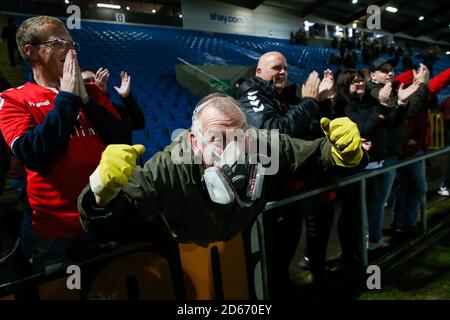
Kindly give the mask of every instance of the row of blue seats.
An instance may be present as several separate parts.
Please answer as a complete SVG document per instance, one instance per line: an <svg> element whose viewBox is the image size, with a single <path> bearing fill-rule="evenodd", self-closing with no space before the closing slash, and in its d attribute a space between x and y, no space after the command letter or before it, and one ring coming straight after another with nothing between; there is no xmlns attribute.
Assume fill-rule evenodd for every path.
<svg viewBox="0 0 450 320"><path fill-rule="evenodd" d="M192 110L199 98L193 96L176 82L174 74L178 56L198 64L247 65L254 66L261 53L270 50L282 51L286 56L290 65L290 80L297 83L305 81L310 71L315 70L320 72L329 67L327 63L330 54L335 53L335 49L312 46L294 46L289 44L287 40L262 37L217 34L209 35L202 32L171 28L150 27L90 22L83 22L83 28L71 31L75 40L81 42L80 65L92 68L100 66L109 67L111 74L108 90L113 101L120 102L113 88L121 82L118 76L120 70L130 71L133 81L133 93L146 114L147 127L142 134L136 134L136 139L141 139L150 150L158 148L169 139L168 130L177 127L189 127Z"/></svg>

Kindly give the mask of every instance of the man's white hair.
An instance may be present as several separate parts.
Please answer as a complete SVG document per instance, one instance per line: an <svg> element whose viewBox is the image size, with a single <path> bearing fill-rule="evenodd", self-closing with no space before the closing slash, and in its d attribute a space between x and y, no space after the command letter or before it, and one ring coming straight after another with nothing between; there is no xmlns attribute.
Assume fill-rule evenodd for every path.
<svg viewBox="0 0 450 320"><path fill-rule="evenodd" d="M232 109L236 109L240 111L245 119L245 112L237 101L232 97L222 93L213 93L208 95L201 99L194 109L192 117L192 126L191 128L192 132L201 134L201 126L200 115L208 106L212 106L221 111L225 113Z"/></svg>

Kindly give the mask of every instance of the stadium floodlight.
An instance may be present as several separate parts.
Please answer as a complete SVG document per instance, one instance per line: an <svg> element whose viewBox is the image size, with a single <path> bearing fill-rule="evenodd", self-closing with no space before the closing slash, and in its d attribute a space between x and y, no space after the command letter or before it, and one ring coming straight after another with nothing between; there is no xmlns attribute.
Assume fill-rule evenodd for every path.
<svg viewBox="0 0 450 320"><path fill-rule="evenodd" d="M420 21L424 20L424 16L421 16L417 19Z"/></svg>
<svg viewBox="0 0 450 320"><path fill-rule="evenodd" d="M352 4L357 4L358 2L358 0L352 0Z"/></svg>
<svg viewBox="0 0 450 320"><path fill-rule="evenodd" d="M156 10L154 9L152 9L152 13L156 13Z"/></svg>
<svg viewBox="0 0 450 320"><path fill-rule="evenodd" d="M386 7L386 11L394 13L395 13L399 10L396 8L391 6L387 6L389 7Z"/></svg>
<svg viewBox="0 0 450 320"><path fill-rule="evenodd" d="M179 14L179 18L182 18L183 17L182 14Z"/></svg>
<svg viewBox="0 0 450 320"><path fill-rule="evenodd" d="M450 51L447 51L446 54L449 55L450 55Z"/></svg>
<svg viewBox="0 0 450 320"><path fill-rule="evenodd" d="M121 6L119 5L109 4L101 3L97 3L97 7L102 8L117 9L121 9Z"/></svg>
<svg viewBox="0 0 450 320"><path fill-rule="evenodd" d="M67 4L69 4L69 0L67 0L63 1Z"/></svg>

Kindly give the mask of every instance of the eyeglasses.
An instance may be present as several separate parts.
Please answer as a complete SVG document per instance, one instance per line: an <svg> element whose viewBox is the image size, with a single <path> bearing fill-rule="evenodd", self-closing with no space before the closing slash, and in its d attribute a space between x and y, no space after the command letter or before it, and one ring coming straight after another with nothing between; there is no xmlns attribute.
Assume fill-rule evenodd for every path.
<svg viewBox="0 0 450 320"><path fill-rule="evenodd" d="M352 81L351 84L357 85L356 84L364 83L364 79L356 79Z"/></svg>
<svg viewBox="0 0 450 320"><path fill-rule="evenodd" d="M71 40L60 39L58 38L59 39L50 40L36 43L32 43L32 45L46 45L58 47L63 48L72 48L76 50L77 52L80 51L80 47L79 43L71 41Z"/></svg>

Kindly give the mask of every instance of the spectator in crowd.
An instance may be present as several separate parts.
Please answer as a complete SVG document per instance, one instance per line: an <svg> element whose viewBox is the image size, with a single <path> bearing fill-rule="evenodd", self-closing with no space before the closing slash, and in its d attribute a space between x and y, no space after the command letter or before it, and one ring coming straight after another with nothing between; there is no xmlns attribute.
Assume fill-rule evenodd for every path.
<svg viewBox="0 0 450 320"><path fill-rule="evenodd" d="M113 105L121 115L122 119L126 119L129 123L131 130L140 130L145 128L145 117L139 105L138 105L131 92L131 76L129 76L127 72L121 71L120 75L121 81L120 87L114 86L114 87L120 98L123 106ZM90 70L86 69L81 72L84 83L95 83L107 93L109 75L109 70L105 68L99 68L95 74ZM130 139L129 143L131 143Z"/></svg>
<svg viewBox="0 0 450 320"><path fill-rule="evenodd" d="M337 87L338 97L343 104L344 114L357 124L362 138L371 142L371 147L369 154L370 161L366 169L376 169L382 167L384 162L387 139L385 135L385 127L387 123L391 122L395 119L397 110L389 106L388 104L392 89L391 82L386 82L384 86L380 89L378 99L375 98L366 92L366 88L364 75L359 71L352 69L346 69L341 72L337 80ZM373 177L367 180L367 192L366 199L369 227L369 249L376 249L388 246L382 237L382 232L384 213L384 206L380 206L380 202L384 205L384 191L386 183L386 176L382 174ZM414 87L410 87L411 94L415 91Z"/></svg>
<svg viewBox="0 0 450 320"><path fill-rule="evenodd" d="M81 226L76 203L77 197L87 182L89 175L95 167L106 145L113 143L124 143L128 141L128 126L119 116L104 93L96 85L83 85L77 59L76 47L63 23L58 19L46 16L37 16L24 20L17 32L17 38L20 54L29 64L33 73L34 82L29 82L17 88L5 91L1 94L0 127L4 137L12 151L25 165L27 172L29 202L33 211L33 228L36 237L33 241L33 261L38 271L43 271L45 266L63 257L65 251L69 244L86 236Z"/></svg>
<svg viewBox="0 0 450 320"><path fill-rule="evenodd" d="M16 42L16 33L18 28L16 24L15 23L15 18L13 17L9 17L8 20L7 25L3 27L2 33L2 37L3 41L6 41L8 50L8 55L10 63L11 66L15 67L16 65L16 53L18 56L19 61L20 57L18 52L18 48Z"/></svg>
<svg viewBox="0 0 450 320"><path fill-rule="evenodd" d="M345 117L331 121L323 117L321 125L327 137L308 142L273 132L268 133L267 138L254 129L256 140L236 139L236 135L248 132L247 117L236 100L222 94L212 94L201 100L194 110L192 130L181 134L171 145L155 155L141 168L135 166L136 157L144 151L143 146L113 145L107 147L97 168L90 178L90 185L85 188L79 198L79 210L84 227L91 233L107 238L113 238L140 233L148 234L155 226L177 241L205 246L212 242L230 239L250 225L279 187L278 178L287 172L309 176L334 166L357 166L363 156L360 136L355 124ZM261 164L250 160L257 155L260 160L269 155L251 148L252 141L257 140L258 144L267 146L273 163L278 159L279 166L273 176L259 172ZM254 169L263 175L255 181L257 188L248 187L248 180L255 176Z"/></svg>
<svg viewBox="0 0 450 320"><path fill-rule="evenodd" d="M421 108L415 115L409 118L406 133L406 142L403 146L402 153L403 158L419 155L423 155L427 150L428 145L430 138L430 131L428 115L429 109L437 107L437 94L450 83L450 69L446 69L434 77L430 81L427 67L421 64L418 73L414 70L406 72L396 77L396 80L407 85L414 81L419 81L423 87L419 101ZM419 161L399 170L399 187L395 195L393 207L392 211L394 216L393 228L396 233L414 236L423 231L417 225L417 212L421 205L427 190L427 185L425 167L425 161Z"/></svg>
<svg viewBox="0 0 450 320"><path fill-rule="evenodd" d="M302 88L302 99L295 97L296 91L296 86L286 86L288 75L287 71L288 67L285 57L279 52L268 52L260 57L254 78L248 80L240 85L238 93L239 100L245 109L249 123L257 128L266 129L278 129L282 133L288 134L294 137L305 137L312 131L312 125L319 113L319 107L316 100L325 100L330 92L333 84L324 82L319 89L321 82L317 72L312 72L307 81ZM281 98L286 96L286 100Z"/></svg>
<svg viewBox="0 0 450 320"><path fill-rule="evenodd" d="M427 118L428 110L424 109L419 116L416 115L408 128L409 135L416 134L416 140L420 142L419 144L415 145L416 148L421 146L422 150L426 150L427 135L428 129ZM436 99L439 92L450 84L450 67L429 80L428 89L428 104L434 104L430 102ZM414 70L410 70L403 73L396 77L397 81L402 83L409 84L413 82L419 75ZM448 104L448 98L441 105L441 109L443 113L445 134L446 144L448 144L448 127L449 111L447 106ZM444 180L441 184L438 194L445 196L449 194L448 187L448 180ZM410 144L404 151L409 151L413 150ZM421 80L425 83L427 82L426 77ZM411 152L405 156L411 156ZM413 230L418 228L412 227ZM447 176L449 174L447 169ZM426 69L422 67L422 69Z"/></svg>
<svg viewBox="0 0 450 320"><path fill-rule="evenodd" d="M414 81L407 87L403 84L398 85L399 82L394 81L394 74L392 65L390 60L380 58L374 61L371 70L371 80L365 84L373 97L379 100L381 89L388 85L392 88L387 105L396 110L395 115L390 123L386 128L386 135L387 139L385 160L381 166L385 167L396 164L404 155L404 146L407 142L408 121L420 113L423 107L423 100L426 95L428 71L425 66L421 65L419 71L416 75ZM373 216L378 217L384 215L384 207L392 188L396 174L396 169L383 173L379 179L383 179L383 188L378 190L380 194L379 201L374 206L374 212ZM426 182L423 171L418 168L414 169L419 164L413 164L410 169L406 167L399 171L399 173L408 175L407 170L414 170L415 174L413 174L409 177L411 185L417 186L416 191L416 195L411 194L410 197L420 199L423 197L426 187ZM381 233L381 229L377 228L377 238ZM397 229L394 218L393 230ZM382 248L386 243L380 242ZM378 225L382 228L381 221Z"/></svg>
<svg viewBox="0 0 450 320"><path fill-rule="evenodd" d="M321 113L318 102L329 98L333 86L333 76L330 70L326 71L324 81L320 81L317 72L312 72L302 88L302 100L296 96L296 85L286 86L288 75L288 66L285 58L280 52L267 52L260 57L256 70L256 77L249 80L241 85L238 91L239 102L245 108L248 123L256 128L265 129L275 129L292 137L310 140L324 136L317 121ZM300 210L304 216L309 216L306 220L308 230L316 230L313 234L308 232L308 253L310 257L310 264L316 283L322 281L325 276L325 261L328 236L332 221L333 205L326 197L320 198L303 200L301 204L295 203L271 215L270 231L267 236L275 238L271 242L272 261L274 265L272 269L275 275L272 279L274 290L278 295L287 292L289 287L289 265L293 257L301 235L302 215L291 212ZM285 197L299 190L306 182L292 177L286 177L279 189L283 192L279 195Z"/></svg>

